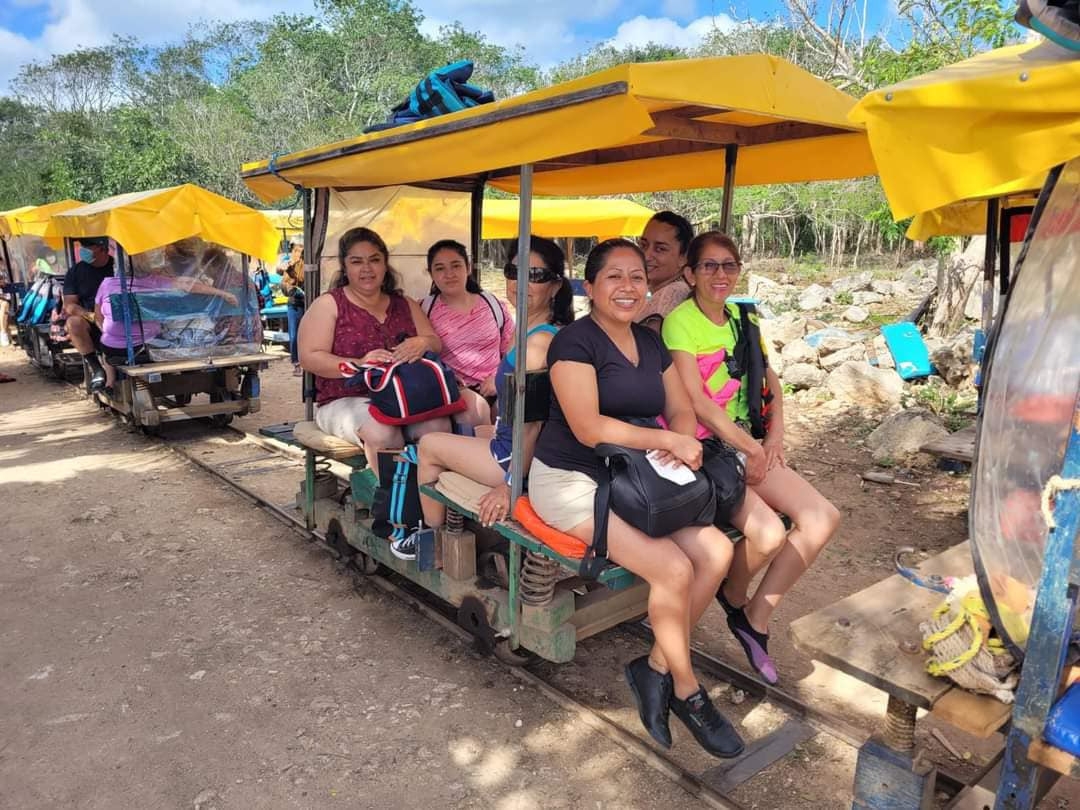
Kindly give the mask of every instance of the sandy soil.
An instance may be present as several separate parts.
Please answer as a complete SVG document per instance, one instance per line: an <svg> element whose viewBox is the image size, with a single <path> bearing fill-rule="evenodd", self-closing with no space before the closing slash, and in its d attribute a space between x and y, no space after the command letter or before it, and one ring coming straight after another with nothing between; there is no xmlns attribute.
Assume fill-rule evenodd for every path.
<svg viewBox="0 0 1080 810"><path fill-rule="evenodd" d="M0 791L6 807L175 807L212 808L476 806L500 808L697 806L689 796L507 675L500 664L477 655L397 601L340 573L330 559L162 445L118 429L71 388L39 377L15 349L0 350L0 370L19 379L0 388L0 477L7 513L0 537ZM919 487L866 486L857 475L872 465L861 441L872 426L864 417L825 406L789 412L790 460L842 509L841 531L775 616L772 647L785 687L870 729L885 709L881 694L803 656L788 641L785 623L888 576L895 548L907 544L934 555L965 538L968 479L921 466L908 474ZM751 808L839 808L848 806L856 752L828 735L816 734L776 766L738 788L733 797ZM544 670L580 699L630 727L637 727L619 663L640 652L640 641L617 629L585 641L574 663ZM303 418L299 383L286 359L263 374L263 411L234 423L246 429ZM762 736L788 720L773 707L739 700L726 685L709 681L713 694L749 737ZM925 732L921 740L933 757L954 771L972 771L995 746L946 729L948 738L972 760L956 760ZM743 666L741 654L716 608L705 616L696 637L712 653ZM703 774L715 767L679 729L676 744ZM1080 800L1068 784L1042 806L1065 807Z"/></svg>

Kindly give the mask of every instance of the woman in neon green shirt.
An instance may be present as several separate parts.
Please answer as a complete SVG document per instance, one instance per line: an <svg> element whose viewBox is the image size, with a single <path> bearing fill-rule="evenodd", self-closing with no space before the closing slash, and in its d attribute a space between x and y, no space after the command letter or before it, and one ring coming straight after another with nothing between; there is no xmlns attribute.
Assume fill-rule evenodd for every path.
<svg viewBox="0 0 1080 810"><path fill-rule="evenodd" d="M727 235L714 231L698 235L688 248L685 277L692 290L691 296L664 319L662 335L693 402L700 437L717 436L745 457L747 491L744 505L731 521L747 538L737 546L729 574L716 596L728 616L727 623L755 669L770 683L778 682L776 666L767 653L768 623L781 598L792 588L834 533L840 521L840 512L804 479L786 465L783 444L783 406L780 380L767 363L767 350L757 334L753 340L746 332L757 333L755 313L744 322L738 306L727 301L737 282L742 265L737 247ZM747 365L756 360L764 366L764 379L772 395L761 442L750 433L762 397L749 389ZM774 509L787 514L794 523L787 536ZM752 596L747 592L753 579L766 565L768 569Z"/></svg>

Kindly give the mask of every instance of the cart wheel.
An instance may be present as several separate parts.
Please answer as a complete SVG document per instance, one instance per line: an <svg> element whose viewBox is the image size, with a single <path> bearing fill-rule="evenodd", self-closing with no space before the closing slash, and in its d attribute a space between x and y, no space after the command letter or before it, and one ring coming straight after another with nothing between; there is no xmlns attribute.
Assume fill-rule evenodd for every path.
<svg viewBox="0 0 1080 810"><path fill-rule="evenodd" d="M160 423L155 425L142 425L141 430L144 435L152 438L161 436L161 427Z"/></svg>
<svg viewBox="0 0 1080 810"><path fill-rule="evenodd" d="M174 400L178 406L186 406L190 404L192 400L192 394L188 393L183 394L174 394Z"/></svg>
<svg viewBox="0 0 1080 810"><path fill-rule="evenodd" d="M210 420L213 426L220 428L228 427L233 422L233 414L215 414L210 417Z"/></svg>
<svg viewBox="0 0 1080 810"><path fill-rule="evenodd" d="M536 656L521 646L516 650L511 649L508 639L500 639L495 645L493 652L496 658L507 665L514 667L524 667L536 660Z"/></svg>
<svg viewBox="0 0 1080 810"><path fill-rule="evenodd" d="M335 519L330 521L325 534L327 544L342 560L347 561L357 553L355 549L348 543L340 523Z"/></svg>
<svg viewBox="0 0 1080 810"><path fill-rule="evenodd" d="M375 558L359 551L354 558L354 563L358 571L365 575L373 575L379 572L380 564Z"/></svg>

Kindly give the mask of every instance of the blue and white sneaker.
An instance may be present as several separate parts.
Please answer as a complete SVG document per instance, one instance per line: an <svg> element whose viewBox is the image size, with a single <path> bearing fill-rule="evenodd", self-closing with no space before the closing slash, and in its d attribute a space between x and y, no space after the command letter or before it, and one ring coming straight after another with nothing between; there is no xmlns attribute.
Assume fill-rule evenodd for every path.
<svg viewBox="0 0 1080 810"><path fill-rule="evenodd" d="M399 559L406 561L415 561L417 556L417 544L415 531L404 537L394 540L390 545L390 550L393 555Z"/></svg>

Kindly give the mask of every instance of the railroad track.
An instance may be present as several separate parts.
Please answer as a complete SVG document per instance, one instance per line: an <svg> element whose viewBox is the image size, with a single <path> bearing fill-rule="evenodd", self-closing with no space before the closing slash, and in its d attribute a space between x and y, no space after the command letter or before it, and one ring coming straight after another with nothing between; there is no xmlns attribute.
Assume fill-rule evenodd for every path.
<svg viewBox="0 0 1080 810"><path fill-rule="evenodd" d="M790 693L769 685L696 647L692 654L697 671L743 692L748 697L781 711L788 718L771 732L748 742L746 751L736 760L719 761L707 758L685 734L672 752L659 750L637 731L636 711L630 728L583 702L552 679L527 668L505 666L510 674L643 763L680 786L707 807L740 810L744 807L729 796L735 788L767 771L817 734L825 734L856 750L869 735L864 730L831 713L812 706ZM170 432L174 435L161 441L166 447L210 474L306 540L316 542L353 577L395 597L466 644L475 644L477 638L454 620L453 608L436 600L410 582L394 575L366 574L353 561L331 547L321 530L309 530L290 501L279 501L281 485L277 496L262 492L248 478L273 471L290 476L295 486L302 479L303 452L232 427L189 437L192 430ZM610 631L641 642L643 648L653 640L647 621L629 623ZM954 797L967 783L945 773L939 778L938 789ZM705 759L712 767L699 767Z"/></svg>

